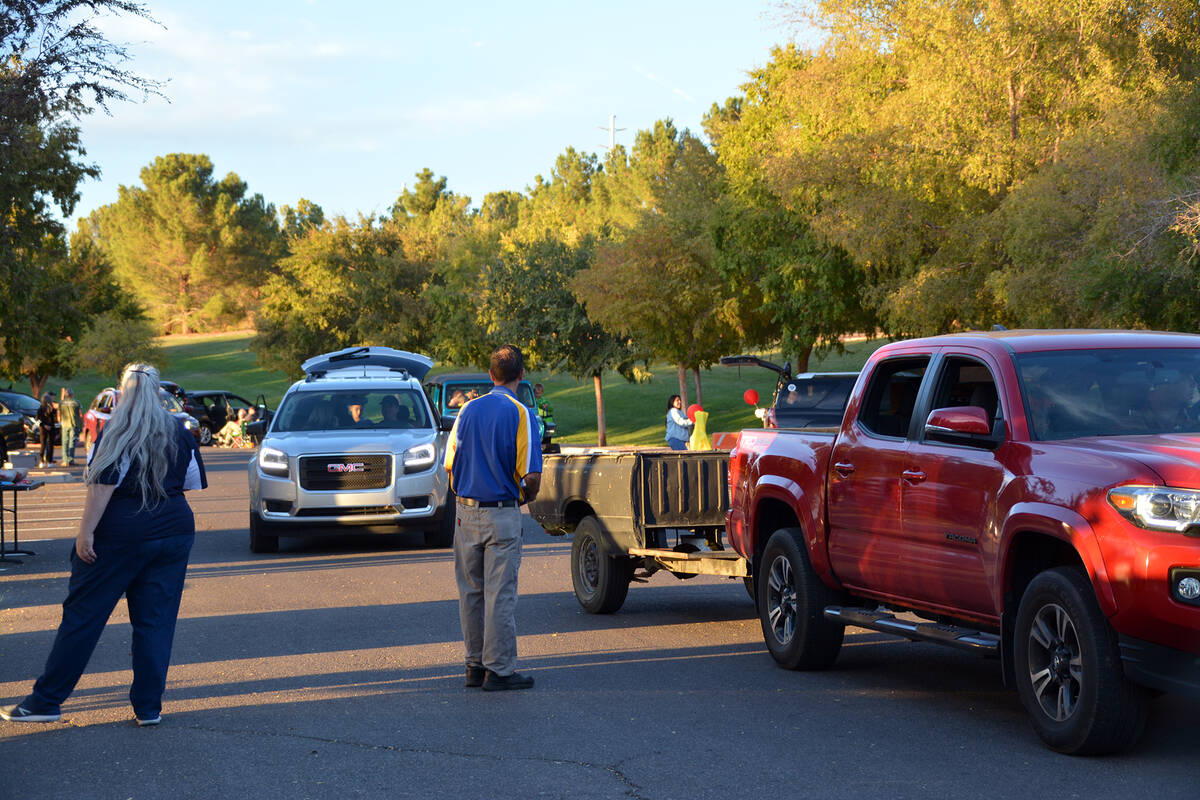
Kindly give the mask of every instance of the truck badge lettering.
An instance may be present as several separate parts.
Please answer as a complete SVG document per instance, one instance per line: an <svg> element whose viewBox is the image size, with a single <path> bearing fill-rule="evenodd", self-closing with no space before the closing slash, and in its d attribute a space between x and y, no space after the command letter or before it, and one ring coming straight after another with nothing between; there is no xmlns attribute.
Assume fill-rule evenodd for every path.
<svg viewBox="0 0 1200 800"><path fill-rule="evenodd" d="M348 473L365 472L365 464L360 462L358 463L331 463L327 464L327 472L332 473Z"/></svg>

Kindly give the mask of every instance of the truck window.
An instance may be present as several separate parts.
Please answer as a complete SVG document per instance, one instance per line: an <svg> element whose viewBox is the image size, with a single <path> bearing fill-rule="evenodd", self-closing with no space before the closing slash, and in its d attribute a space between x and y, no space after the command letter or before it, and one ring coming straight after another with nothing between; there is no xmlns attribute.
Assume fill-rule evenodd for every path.
<svg viewBox="0 0 1200 800"><path fill-rule="evenodd" d="M982 408L993 421L1002 415L995 381L988 367L975 359L955 356L946 359L932 408L942 408L964 406L974 406Z"/></svg>
<svg viewBox="0 0 1200 800"><path fill-rule="evenodd" d="M858 422L869 431L883 436L906 437L916 403L918 392L929 362L929 356L892 358L877 365L871 378L863 404L859 411Z"/></svg>

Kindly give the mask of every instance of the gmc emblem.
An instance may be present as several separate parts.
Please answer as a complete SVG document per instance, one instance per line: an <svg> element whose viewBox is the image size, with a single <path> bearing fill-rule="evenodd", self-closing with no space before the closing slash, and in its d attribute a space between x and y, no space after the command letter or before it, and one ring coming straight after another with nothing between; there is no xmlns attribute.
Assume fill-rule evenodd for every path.
<svg viewBox="0 0 1200 800"><path fill-rule="evenodd" d="M365 472L365 463L329 463L327 466L327 472L332 473L346 473Z"/></svg>

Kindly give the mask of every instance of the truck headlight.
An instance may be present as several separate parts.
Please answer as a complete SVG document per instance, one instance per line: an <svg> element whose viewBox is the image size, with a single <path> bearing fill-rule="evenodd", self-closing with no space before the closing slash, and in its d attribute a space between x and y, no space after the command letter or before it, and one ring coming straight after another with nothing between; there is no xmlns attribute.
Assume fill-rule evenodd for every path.
<svg viewBox="0 0 1200 800"><path fill-rule="evenodd" d="M1108 491L1108 499L1111 505L1128 520L1144 528L1183 532L1196 525L1200 525L1200 490L1153 486L1121 486Z"/></svg>
<svg viewBox="0 0 1200 800"><path fill-rule="evenodd" d="M261 471L266 474L286 477L288 473L288 459L287 454L275 448L262 446L258 454L258 464Z"/></svg>
<svg viewBox="0 0 1200 800"><path fill-rule="evenodd" d="M423 471L429 468L435 463L437 455L435 445L426 443L412 447L405 451L402 457L403 469L405 473L413 473Z"/></svg>

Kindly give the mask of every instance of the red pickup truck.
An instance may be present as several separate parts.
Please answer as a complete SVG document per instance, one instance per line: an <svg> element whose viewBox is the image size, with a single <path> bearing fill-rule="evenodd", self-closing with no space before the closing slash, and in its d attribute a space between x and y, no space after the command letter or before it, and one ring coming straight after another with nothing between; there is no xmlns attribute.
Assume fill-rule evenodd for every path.
<svg viewBox="0 0 1200 800"><path fill-rule="evenodd" d="M822 669L833 665L847 624L999 656L1006 684L1015 686L1039 736L1055 750L1076 754L1114 752L1130 747L1144 730L1149 699L1157 692L1200 693L1200 335L1103 331L1006 331L954 335L893 343L876 351L859 377L839 428L820 430L745 430L731 454L726 532L731 545L750 562L765 643L778 664L789 669Z"/></svg>

